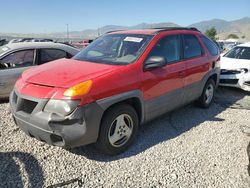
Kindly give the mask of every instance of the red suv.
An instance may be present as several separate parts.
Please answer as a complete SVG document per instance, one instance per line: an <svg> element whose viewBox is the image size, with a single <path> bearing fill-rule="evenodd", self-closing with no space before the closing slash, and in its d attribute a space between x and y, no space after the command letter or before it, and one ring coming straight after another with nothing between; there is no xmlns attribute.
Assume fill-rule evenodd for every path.
<svg viewBox="0 0 250 188"><path fill-rule="evenodd" d="M108 33L99 38L71 59L63 59L39 66L23 73L17 82L10 98L11 109L16 123L26 134L39 140L55 146L68 147L74 147L94 143L103 152L109 154L117 154L125 150L131 143L135 137L139 125L149 121L156 117L193 101L197 101L198 105L207 108L213 100L214 93L219 80L220 67L219 62L219 50L215 43L194 28L160 28L155 29L117 31Z"/></svg>

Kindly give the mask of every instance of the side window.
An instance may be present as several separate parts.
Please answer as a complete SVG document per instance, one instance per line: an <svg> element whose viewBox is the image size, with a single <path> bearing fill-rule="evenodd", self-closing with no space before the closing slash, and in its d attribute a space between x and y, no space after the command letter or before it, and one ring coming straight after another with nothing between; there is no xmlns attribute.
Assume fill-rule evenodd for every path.
<svg viewBox="0 0 250 188"><path fill-rule="evenodd" d="M40 60L38 64L40 64L38 65L42 64L55 60L67 57L67 53L65 51L57 49L40 49Z"/></svg>
<svg viewBox="0 0 250 188"><path fill-rule="evenodd" d="M191 35L183 35L184 41L184 59L188 59L201 56L202 54L202 49L200 44L197 38L195 37L197 36Z"/></svg>
<svg viewBox="0 0 250 188"><path fill-rule="evenodd" d="M215 56L219 54L219 50L216 44L211 40L203 35L202 34L201 38L209 52L210 52L211 55Z"/></svg>
<svg viewBox="0 0 250 188"><path fill-rule="evenodd" d="M181 43L180 36L178 35L172 35L163 38L159 40L155 46L153 48L149 55L149 57L154 56L162 56L166 58L167 63L170 63L178 61L181 59Z"/></svg>
<svg viewBox="0 0 250 188"><path fill-rule="evenodd" d="M21 67L32 66L34 61L34 50L24 50L16 52L15 52L8 55L2 59L1 58L0 64L1 62L2 67L9 68L17 68Z"/></svg>

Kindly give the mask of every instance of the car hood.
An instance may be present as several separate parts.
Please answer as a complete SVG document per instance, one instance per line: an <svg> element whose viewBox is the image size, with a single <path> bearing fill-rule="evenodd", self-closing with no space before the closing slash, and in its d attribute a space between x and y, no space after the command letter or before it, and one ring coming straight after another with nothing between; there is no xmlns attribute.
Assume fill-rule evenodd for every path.
<svg viewBox="0 0 250 188"><path fill-rule="evenodd" d="M81 61L70 59L62 59L41 65L23 73L22 78L25 82L34 84L47 86L54 87L68 88L72 86L81 82L101 76L121 67L122 66L118 66L103 64L93 63L91 62Z"/></svg>
<svg viewBox="0 0 250 188"><path fill-rule="evenodd" d="M243 68L250 69L250 60L241 59L229 58L225 57L221 57L221 69L225 69L232 70Z"/></svg>

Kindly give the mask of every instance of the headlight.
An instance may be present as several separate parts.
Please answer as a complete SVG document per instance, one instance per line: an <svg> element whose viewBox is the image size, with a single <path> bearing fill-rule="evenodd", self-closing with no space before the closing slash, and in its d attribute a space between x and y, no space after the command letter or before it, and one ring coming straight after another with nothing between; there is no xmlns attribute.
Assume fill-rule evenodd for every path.
<svg viewBox="0 0 250 188"><path fill-rule="evenodd" d="M245 68L243 69L245 73L248 73L248 69Z"/></svg>
<svg viewBox="0 0 250 188"><path fill-rule="evenodd" d="M45 112L54 113L60 116L64 116L68 115L75 110L78 105L81 102L77 100L49 100L44 109Z"/></svg>
<svg viewBox="0 0 250 188"><path fill-rule="evenodd" d="M240 72L238 73L247 73L248 71L248 69L242 68L238 69L235 70Z"/></svg>

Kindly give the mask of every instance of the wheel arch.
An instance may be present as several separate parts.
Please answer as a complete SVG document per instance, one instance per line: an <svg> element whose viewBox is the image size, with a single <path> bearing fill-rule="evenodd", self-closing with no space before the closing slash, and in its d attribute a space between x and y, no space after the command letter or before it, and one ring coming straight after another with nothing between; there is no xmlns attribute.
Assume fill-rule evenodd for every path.
<svg viewBox="0 0 250 188"><path fill-rule="evenodd" d="M104 110L102 117L102 118L109 109L115 106L123 103L131 105L135 110L137 113L139 120L140 124L144 122L144 108L143 101L142 92L138 90L134 90L134 91L127 92L109 97L101 100L97 101L98 105Z"/></svg>
<svg viewBox="0 0 250 188"><path fill-rule="evenodd" d="M208 80L212 79L215 83L216 87L217 86L218 80L218 75L215 73L211 75L208 79Z"/></svg>

